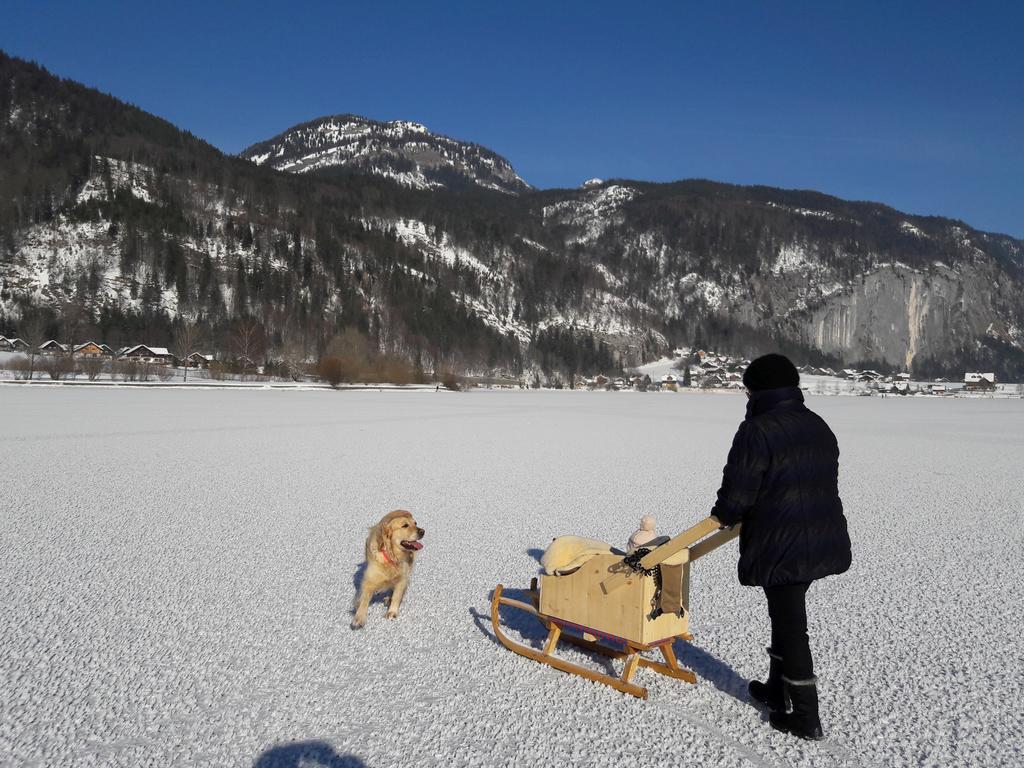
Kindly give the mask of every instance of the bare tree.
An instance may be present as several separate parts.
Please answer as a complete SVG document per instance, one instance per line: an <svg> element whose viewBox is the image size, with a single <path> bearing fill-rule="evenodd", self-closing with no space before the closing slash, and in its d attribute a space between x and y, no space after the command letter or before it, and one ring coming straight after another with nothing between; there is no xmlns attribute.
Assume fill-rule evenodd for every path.
<svg viewBox="0 0 1024 768"><path fill-rule="evenodd" d="M35 366L35 358L39 353L39 348L45 341L46 324L40 316L35 316L23 323L19 329L19 334L28 346L29 363L30 361L28 376L30 381L33 377Z"/></svg>
<svg viewBox="0 0 1024 768"><path fill-rule="evenodd" d="M259 322L251 318L242 318L235 322L231 336L231 345L235 356L245 369L256 363L256 358L262 355L265 348L265 339L263 327Z"/></svg>
<svg viewBox="0 0 1024 768"><path fill-rule="evenodd" d="M289 378L295 381L300 381L309 368L309 349L302 335L295 331L285 333L282 343L281 354L281 362Z"/></svg>
<svg viewBox="0 0 1024 768"><path fill-rule="evenodd" d="M202 337L201 330L198 325L183 321L174 332L174 353L184 362L184 370L183 383L187 382L187 373L189 365L188 356L197 351Z"/></svg>
<svg viewBox="0 0 1024 768"><path fill-rule="evenodd" d="M58 380L66 378L74 372L75 366L74 362L71 356L67 354L54 354L43 358L40 367L52 380Z"/></svg>
<svg viewBox="0 0 1024 768"><path fill-rule="evenodd" d="M101 356L85 356L81 364L81 368L85 373L90 381L96 380L103 369L105 364Z"/></svg>
<svg viewBox="0 0 1024 768"><path fill-rule="evenodd" d="M65 376L75 372L75 367L73 361L77 334L82 326L86 316L84 309L81 305L73 301L63 301L60 307L60 328L65 347L64 355L67 359L66 364L61 367Z"/></svg>

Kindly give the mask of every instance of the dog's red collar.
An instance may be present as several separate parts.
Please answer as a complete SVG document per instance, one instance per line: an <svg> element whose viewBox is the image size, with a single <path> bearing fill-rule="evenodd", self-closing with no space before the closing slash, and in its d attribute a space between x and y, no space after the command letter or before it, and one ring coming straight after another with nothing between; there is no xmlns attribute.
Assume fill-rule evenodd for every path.
<svg viewBox="0 0 1024 768"><path fill-rule="evenodd" d="M380 554L388 564L395 565L395 564L388 555L384 547L379 550Z"/></svg>

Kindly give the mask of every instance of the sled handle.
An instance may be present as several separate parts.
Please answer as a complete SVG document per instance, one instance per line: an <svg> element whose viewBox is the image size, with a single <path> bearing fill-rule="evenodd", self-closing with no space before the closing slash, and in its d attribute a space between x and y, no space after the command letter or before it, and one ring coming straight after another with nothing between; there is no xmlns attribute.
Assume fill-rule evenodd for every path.
<svg viewBox="0 0 1024 768"><path fill-rule="evenodd" d="M737 525L723 529L694 545L689 548L689 562L693 562L739 536L741 528L741 523Z"/></svg>
<svg viewBox="0 0 1024 768"><path fill-rule="evenodd" d="M739 535L740 526L736 525L729 529L724 529L702 541L700 540L721 528L721 524L714 516L710 516L649 553L640 560L639 564L642 569L651 569L683 550L689 549L685 562L690 562L706 554ZM601 582L602 592L608 594L624 585L632 574L620 571L609 576ZM697 542L701 542L693 546Z"/></svg>

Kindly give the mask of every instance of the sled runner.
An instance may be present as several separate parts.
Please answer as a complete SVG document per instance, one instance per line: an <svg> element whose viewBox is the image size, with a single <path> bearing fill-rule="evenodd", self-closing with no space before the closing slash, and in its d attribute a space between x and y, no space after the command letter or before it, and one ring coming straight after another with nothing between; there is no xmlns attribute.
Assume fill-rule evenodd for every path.
<svg viewBox="0 0 1024 768"><path fill-rule="evenodd" d="M506 647L521 656L646 699L647 689L631 681L639 667L645 667L672 678L696 683L695 673L679 665L672 646L676 639L693 640L689 632L689 566L693 562L739 535L739 526L720 530L720 522L710 517L653 550L641 550L629 557L612 553L595 555L571 572L534 578L526 595L530 602L505 596L502 584L495 588L491 604L491 620L496 637ZM549 632L541 650L512 640L502 631L499 610L502 605L532 614ZM623 670L619 677L592 670L554 655L559 643L563 641L609 658L623 661ZM662 657L658 662L641 654L657 649Z"/></svg>

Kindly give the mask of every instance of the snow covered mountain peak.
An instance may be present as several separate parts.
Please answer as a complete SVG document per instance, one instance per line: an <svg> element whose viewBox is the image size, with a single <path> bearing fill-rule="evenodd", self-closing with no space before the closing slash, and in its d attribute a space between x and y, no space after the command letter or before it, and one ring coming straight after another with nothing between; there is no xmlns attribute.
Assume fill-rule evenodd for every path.
<svg viewBox="0 0 1024 768"><path fill-rule="evenodd" d="M506 159L482 146L433 133L420 123L403 120L384 122L349 114L325 117L295 126L273 138L247 148L240 155L259 165L268 165L278 170L294 173L308 173L338 166L355 172L384 176L406 186L421 189L461 189L481 187L516 195L532 188L515 171Z"/></svg>

